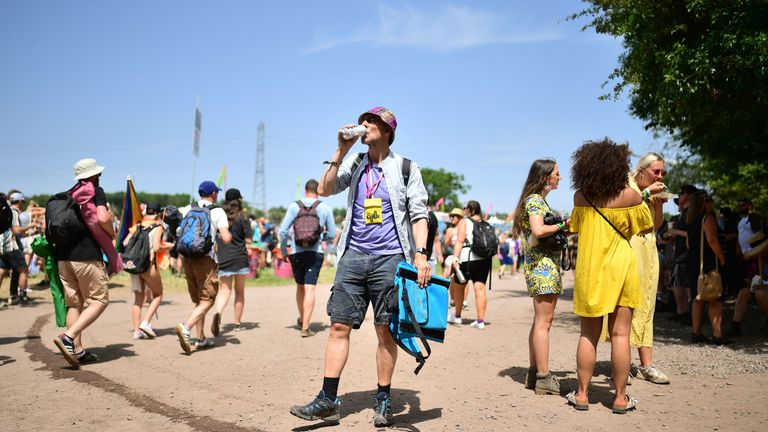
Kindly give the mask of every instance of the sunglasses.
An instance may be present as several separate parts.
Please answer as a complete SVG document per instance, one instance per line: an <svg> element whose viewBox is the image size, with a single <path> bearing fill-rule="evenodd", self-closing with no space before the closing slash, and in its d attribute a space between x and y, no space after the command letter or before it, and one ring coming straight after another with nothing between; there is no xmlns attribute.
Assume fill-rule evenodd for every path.
<svg viewBox="0 0 768 432"><path fill-rule="evenodd" d="M374 115L364 115L360 120L360 124L362 124L362 122L367 122L370 124L377 124L381 121L379 117Z"/></svg>
<svg viewBox="0 0 768 432"><path fill-rule="evenodd" d="M656 176L660 176L663 177L667 175L667 171L666 170L658 169L654 169L650 171Z"/></svg>

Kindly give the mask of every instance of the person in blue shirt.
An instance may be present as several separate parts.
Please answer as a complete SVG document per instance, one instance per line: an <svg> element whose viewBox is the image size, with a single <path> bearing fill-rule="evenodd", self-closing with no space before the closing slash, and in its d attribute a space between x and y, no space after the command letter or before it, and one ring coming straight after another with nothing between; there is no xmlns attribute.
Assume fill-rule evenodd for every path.
<svg viewBox="0 0 768 432"><path fill-rule="evenodd" d="M335 237L336 231L332 210L327 204L318 201L318 182L312 178L305 184L305 198L299 201L291 203L288 207L279 232L281 252L284 261L290 261L295 281L297 285L296 294L296 300L299 316L297 323L300 327L302 337L310 337L315 335L314 331L309 328L314 307L315 299L315 288L323 261L322 240L332 241ZM294 230L317 229L319 233L317 240L309 244L300 244L295 235L289 236L289 230L293 226ZM287 249L289 237L291 241L291 251L289 256ZM297 227L293 225L301 220L302 227ZM300 201L304 211L299 206Z"/></svg>

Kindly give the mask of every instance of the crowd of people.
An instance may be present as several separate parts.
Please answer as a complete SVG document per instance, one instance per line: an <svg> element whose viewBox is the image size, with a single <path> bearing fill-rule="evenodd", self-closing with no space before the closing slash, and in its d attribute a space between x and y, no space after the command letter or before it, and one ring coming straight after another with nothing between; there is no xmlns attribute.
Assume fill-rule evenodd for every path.
<svg viewBox="0 0 768 432"><path fill-rule="evenodd" d="M484 330L494 257L499 259L498 278L522 271L532 303L533 319L528 336L529 361L525 387L540 395L562 395L560 383L550 370L549 342L564 271L574 269L573 313L580 317L580 335L575 344L578 387L564 396L575 410L589 410L589 391L599 341L609 341L615 397L611 411L620 415L635 409L638 401L625 391L632 377L666 385L671 379L654 364L653 335L655 308L659 299L668 301L675 322L691 326L691 342L721 345L742 334L741 323L753 295L764 314L768 315L768 290L762 258L768 245L763 224L746 198L739 202L738 215L723 207L716 216L710 196L690 184L681 187L676 197L666 190L664 158L655 152L644 155L632 169L629 146L606 140L584 142L572 155L573 210L564 219L548 205L547 197L558 189L562 177L556 160L541 159L533 161L507 230L495 230L487 224L480 203L472 200L448 213L449 223L441 234L417 163L390 150L397 128L397 118L385 107L374 107L359 116L358 125L346 125L337 133L337 145L320 179L305 183L305 197L290 204L280 225L246 216L240 191L230 187L219 205L220 188L210 180L200 183L198 201L177 210L154 203L143 205L141 221L131 227L117 251L114 240L120 232L99 183L104 168L91 159L79 160L74 167L76 186L51 198L67 205L44 209L14 189L0 199L10 219L0 238L0 281L11 275L9 305L29 303L27 273L35 258L30 245L40 235L53 244L66 308L66 329L53 341L72 367L99 360L82 345L81 335L109 306L108 276L124 269L131 274L133 339L152 339L157 336L151 324L164 296L161 269L170 267L185 276L192 307L188 318L174 327L182 351L189 354L216 344L206 334L206 316L212 311L210 335L220 335L222 316L234 291L234 331L242 329L246 276L269 263L290 263L296 285L297 327L304 338L316 335L310 326L315 304L315 290L323 264L336 265L335 281L326 308L331 324L325 353L322 386L311 402L291 406L290 413L304 420L340 419L339 383L349 355L351 331L361 327L370 304L376 338L376 386L373 423L378 427L393 424L391 387L398 350L389 328L394 272L400 262L407 259L417 269L419 286L426 286L441 263L444 277L450 278L448 324L463 326L470 286L476 309L470 327ZM719 269L724 287L721 297L701 298L699 280ZM347 191L346 216L338 230L331 209L319 198ZM664 221L663 204L673 196L681 214ZM735 314L729 326L723 325L723 302L735 302ZM349 153L359 138L368 147L365 153ZM713 336L705 336L701 328L706 310ZM639 363L633 374L631 346L637 348ZM65 211L74 211L75 217L64 218Z"/></svg>

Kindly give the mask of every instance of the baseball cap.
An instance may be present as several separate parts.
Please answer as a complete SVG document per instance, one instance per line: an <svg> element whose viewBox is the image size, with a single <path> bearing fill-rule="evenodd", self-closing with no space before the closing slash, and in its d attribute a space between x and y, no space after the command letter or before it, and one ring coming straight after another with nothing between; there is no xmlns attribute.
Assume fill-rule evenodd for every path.
<svg viewBox="0 0 768 432"><path fill-rule="evenodd" d="M25 201L25 198L23 194L19 192L15 192L10 195L9 200L12 203Z"/></svg>
<svg viewBox="0 0 768 432"><path fill-rule="evenodd" d="M199 187L198 191L201 197L209 196L216 192L221 191L221 189L213 182L208 180L202 182Z"/></svg>
<svg viewBox="0 0 768 432"><path fill-rule="evenodd" d="M229 188L231 189L227 189L225 196L225 201L229 201L237 199L241 199L243 198L239 190L235 188Z"/></svg>
<svg viewBox="0 0 768 432"><path fill-rule="evenodd" d="M386 108L382 106L376 106L361 114L358 119L358 124L362 124L362 117L366 114L372 114L378 116L383 122L389 126L392 131L389 144L391 145L394 140L395 136L395 131L397 127L397 120L395 116L391 111Z"/></svg>

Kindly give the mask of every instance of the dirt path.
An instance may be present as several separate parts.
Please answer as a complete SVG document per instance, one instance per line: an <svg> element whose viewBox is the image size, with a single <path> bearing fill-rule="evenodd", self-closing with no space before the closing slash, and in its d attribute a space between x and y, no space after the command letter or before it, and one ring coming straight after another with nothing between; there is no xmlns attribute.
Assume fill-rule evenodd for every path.
<svg viewBox="0 0 768 432"><path fill-rule="evenodd" d="M104 315L85 334L84 341L100 358L100 362L71 371L52 343L55 333L51 306L44 291L34 293L41 301L35 306L0 311L0 375L5 413L0 429L11 431L80 430L165 431L253 430L257 431L316 430L371 430L372 398L376 383L374 354L375 338L370 319L353 336L350 358L341 381L342 415L341 424L307 423L288 414L290 404L309 402L321 387L323 358L328 322L324 312L329 286L320 286L313 326L318 336L302 340L296 327L293 287L249 288L246 293L245 331L232 332L230 307L225 313L223 331L214 349L183 355L172 327L189 313L192 305L185 294L168 294L154 324L159 336L156 340L132 340L129 291L122 287L110 290L112 301ZM664 387L636 380L628 391L639 400L638 410L624 417L610 414L609 346L601 343L589 412L577 412L567 406L564 397L537 396L522 387L528 360L527 336L533 314L522 277L495 280L489 300L488 325L483 331L464 326L449 328L446 345L434 344L433 356L418 376L412 374L416 362L401 352L393 386L395 429L414 431L490 431L533 429L562 430L690 430L763 431L768 420L768 339L756 329L732 347L691 346L688 342L688 330L669 323L661 313L657 318L656 364L670 375L673 384ZM566 390L575 388L575 348L579 330L568 289L559 302L551 337L551 367ZM467 324L476 316L472 308L464 314ZM573 286L569 272L564 285Z"/></svg>

